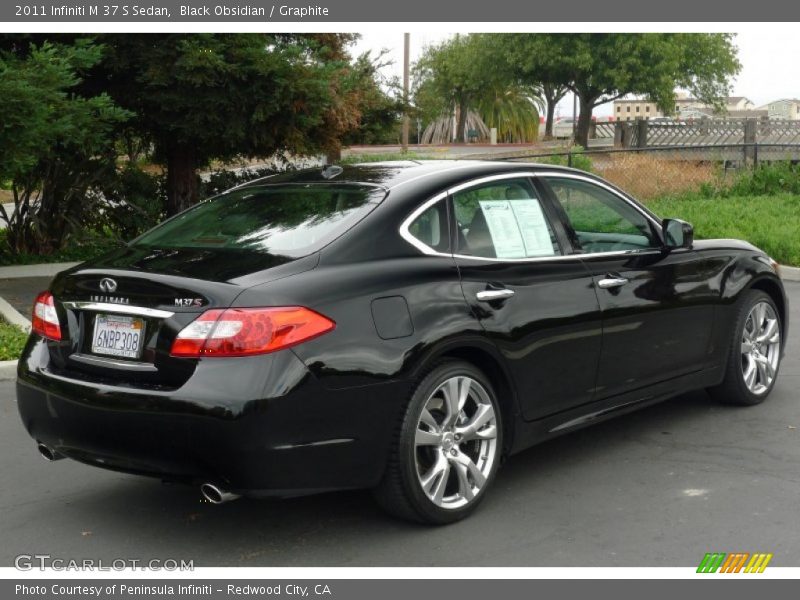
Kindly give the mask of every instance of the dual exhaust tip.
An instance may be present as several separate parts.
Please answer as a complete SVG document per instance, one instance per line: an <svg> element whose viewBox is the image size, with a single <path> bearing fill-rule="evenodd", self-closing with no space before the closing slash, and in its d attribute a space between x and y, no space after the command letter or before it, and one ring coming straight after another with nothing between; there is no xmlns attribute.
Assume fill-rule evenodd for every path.
<svg viewBox="0 0 800 600"><path fill-rule="evenodd" d="M208 502L217 505L238 499L240 495L228 491L220 487L213 483L207 482L200 485L200 491L202 495ZM41 456L49 462L57 461L66 457L45 444L41 442L37 444L37 448Z"/></svg>

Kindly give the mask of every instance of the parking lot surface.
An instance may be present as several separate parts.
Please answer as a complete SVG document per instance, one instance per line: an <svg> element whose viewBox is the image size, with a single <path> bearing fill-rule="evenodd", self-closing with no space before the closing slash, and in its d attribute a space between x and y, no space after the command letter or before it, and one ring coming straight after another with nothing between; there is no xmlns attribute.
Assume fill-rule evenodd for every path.
<svg viewBox="0 0 800 600"><path fill-rule="evenodd" d="M43 461L18 420L12 382L0 382L0 566L13 566L15 555L39 553L67 559L192 559L197 566L697 566L705 552L772 552L772 566L800 566L800 535L796 526L800 491L800 334L800 284L787 283L793 328L776 388L766 403L752 408L721 407L704 392L691 393L661 404L548 442L511 458L501 470L490 495L470 519L450 526L433 529L392 520L375 507L368 492L348 492L285 500L241 500L216 507L202 502L197 489L96 469L67 460L51 463Z"/></svg>

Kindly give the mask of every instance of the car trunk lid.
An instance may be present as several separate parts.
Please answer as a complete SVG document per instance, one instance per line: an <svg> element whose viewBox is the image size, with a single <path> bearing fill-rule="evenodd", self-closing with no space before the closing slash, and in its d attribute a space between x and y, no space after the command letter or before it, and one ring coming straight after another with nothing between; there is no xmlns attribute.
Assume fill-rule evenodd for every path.
<svg viewBox="0 0 800 600"><path fill-rule="evenodd" d="M181 330L208 309L229 307L240 293L255 283L263 283L314 268L318 255L293 260L264 254L253 257L235 257L224 251L151 251L144 253L137 249L125 249L60 274L50 287L62 327L62 341L50 343L51 366L65 376L73 376L107 383L159 388L177 388L191 376L198 361L172 357L170 351L174 339Z"/></svg>

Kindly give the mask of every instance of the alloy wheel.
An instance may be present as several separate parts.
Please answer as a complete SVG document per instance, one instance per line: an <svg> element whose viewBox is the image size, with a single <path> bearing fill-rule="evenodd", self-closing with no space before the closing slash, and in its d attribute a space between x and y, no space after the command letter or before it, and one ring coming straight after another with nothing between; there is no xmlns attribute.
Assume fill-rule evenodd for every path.
<svg viewBox="0 0 800 600"><path fill-rule="evenodd" d="M741 363L744 382L750 392L756 395L761 395L767 392L771 387L776 375L780 358L780 326L778 318L774 309L768 302L760 301L753 306L747 316L742 333L741 350Z"/></svg>
<svg viewBox="0 0 800 600"><path fill-rule="evenodd" d="M414 446L418 481L424 493L436 506L447 509L456 509L467 505L477 496L485 485L497 458L498 423L494 405L487 390L476 380L466 376L455 376L446 380L438 386L425 402L416 427Z"/></svg>

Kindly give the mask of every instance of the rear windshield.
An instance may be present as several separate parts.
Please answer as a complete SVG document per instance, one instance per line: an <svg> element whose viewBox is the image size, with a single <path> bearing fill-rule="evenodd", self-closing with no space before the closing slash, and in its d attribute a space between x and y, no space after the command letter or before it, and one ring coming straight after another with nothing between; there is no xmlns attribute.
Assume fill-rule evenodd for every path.
<svg viewBox="0 0 800 600"><path fill-rule="evenodd" d="M286 184L233 190L190 209L146 233L132 243L133 247L218 249L247 250L293 257L305 256L321 248L345 232L372 210L385 197L385 191L376 187L354 184Z"/></svg>

